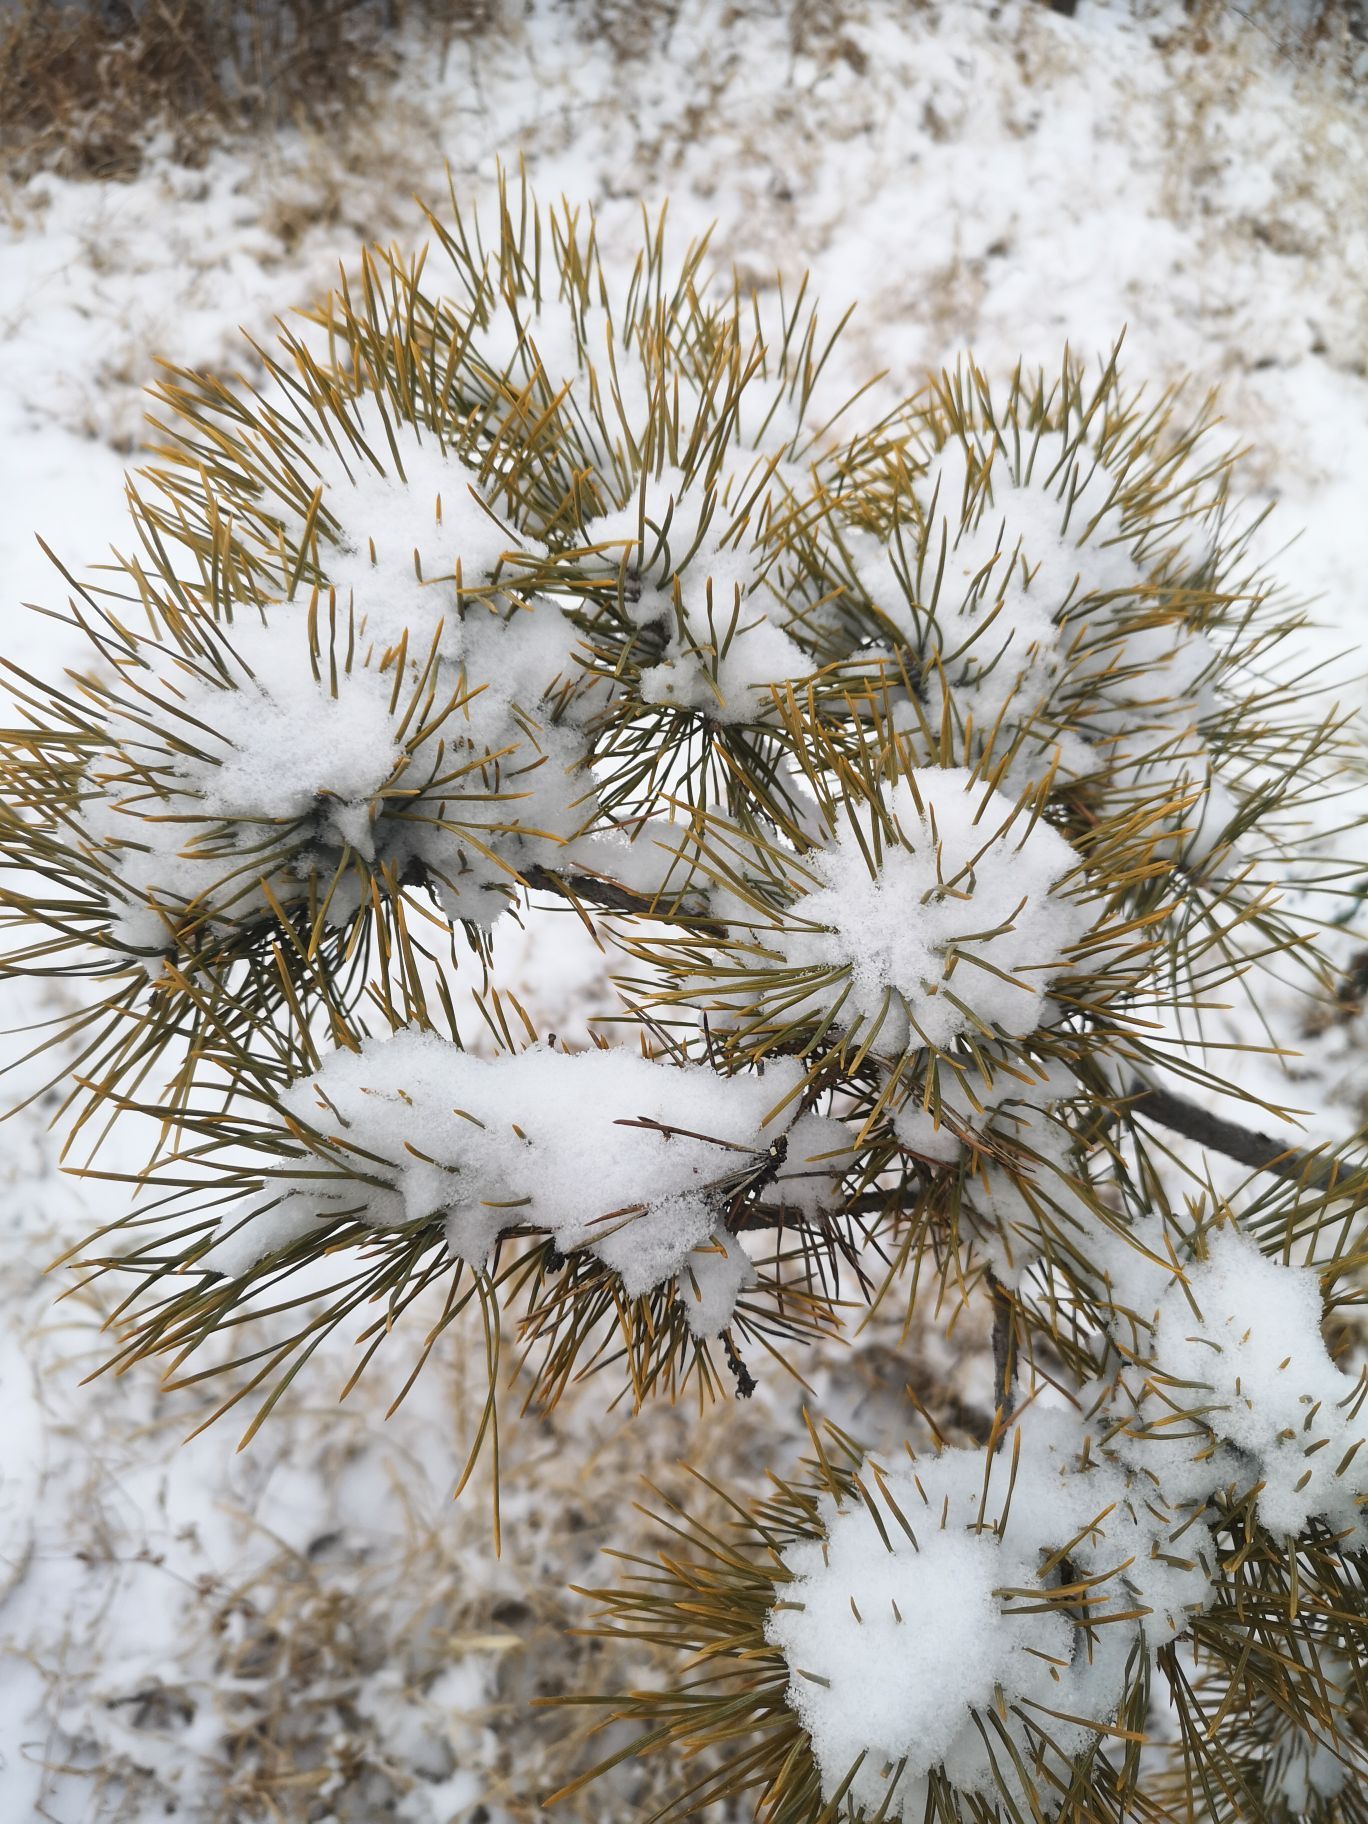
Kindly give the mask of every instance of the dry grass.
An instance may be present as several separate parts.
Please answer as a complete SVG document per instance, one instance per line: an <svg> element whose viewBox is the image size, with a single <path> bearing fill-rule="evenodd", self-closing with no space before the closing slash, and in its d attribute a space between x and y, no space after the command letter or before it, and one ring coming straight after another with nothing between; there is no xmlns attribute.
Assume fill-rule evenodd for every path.
<svg viewBox="0 0 1368 1824"><path fill-rule="evenodd" d="M487 1488L475 1487L455 1510L429 1478L426 1460L383 1445L368 1415L347 1412L294 1447L316 1490L319 1480L354 1489L358 1467L390 1484L388 1529L357 1522L344 1499L300 1546L277 1542L266 1517L226 1505L244 1561L241 1577L185 1576L198 1555L186 1546L151 1586L175 1613L176 1652L159 1665L137 1652L99 1656L74 1632L59 1653L30 1655L49 1688L39 1756L48 1773L40 1817L72 1824L77 1816L133 1824L174 1811L193 1824L445 1824L448 1818L531 1824L548 1817L542 1799L629 1738L621 1729L591 1735L600 1713L558 1703L577 1691L662 1681L673 1668L668 1654L608 1645L579 1633L590 1607L562 1586L611 1580L603 1545L649 1554L666 1542L632 1504L643 1495L638 1473L648 1452L669 1495L716 1519L715 1506L673 1463L685 1454L732 1478L758 1460L790 1467L794 1438L775 1446L765 1415L741 1406L698 1416L666 1406L634 1423L617 1423L594 1411L595 1388L579 1403L546 1417L509 1415L504 1560L495 1563L489 1539ZM100 1601L119 1602L128 1563L161 1564L161 1551L140 1553L120 1520L119 1496L92 1463L87 1503L69 1529ZM678 1784L678 1767L656 1757L628 1763L555 1809L560 1824L618 1824L651 1814ZM106 1540L88 1542L86 1518L108 1508L116 1523ZM141 1433L138 1450L170 1443L169 1425ZM741 1824L745 1806L710 1812L715 1824ZM454 1370L445 1388L456 1412L465 1392Z"/></svg>
<svg viewBox="0 0 1368 1824"><path fill-rule="evenodd" d="M407 27L424 29L440 41L487 26L498 7L495 0L127 0L20 0L0 18L0 167L17 177L42 167L77 177L122 178L135 173L151 140L168 137L178 158L196 163L225 131L336 121L361 99L372 80L394 66L399 34Z"/></svg>
<svg viewBox="0 0 1368 1824"><path fill-rule="evenodd" d="M439 58L453 38L503 28L514 31L524 9L514 0L8 0L0 0L0 174L19 179L40 168L84 178L127 178L136 172L150 143L168 144L181 162L199 163L226 133L301 124L331 132L352 116L374 82L397 70L404 33L422 32ZM1355 61L1368 37L1368 0L1186 0L1182 39L1199 51L1232 24L1257 31L1287 57ZM681 13L682 0L576 0L583 35L631 64L668 39ZM793 50L858 63L863 54L845 28L861 11L851 0L818 0L792 8ZM952 12L955 0L917 0L926 10Z"/></svg>
<svg viewBox="0 0 1368 1824"><path fill-rule="evenodd" d="M1185 0L1188 38L1194 50L1208 49L1210 35L1221 27L1242 24L1260 33L1281 56L1337 59L1368 42L1368 0Z"/></svg>
<svg viewBox="0 0 1368 1824"><path fill-rule="evenodd" d="M806 1447L802 1388L771 1369L754 1401L727 1401L699 1413L689 1400L611 1412L612 1375L586 1378L552 1412L520 1411L519 1389L510 1387L502 1415L504 1544L497 1559L490 1539L491 1463L486 1456L458 1504L449 1495L484 1394L483 1357L452 1336L407 1405L383 1417L405 1369L398 1361L335 1404L347 1352L320 1355L273 1423L234 1464L232 1419L177 1481L178 1442L215 1402L208 1387L161 1395L147 1378L80 1380L106 1353L104 1289L94 1286L55 1307L39 1268L62 1244L40 1225L52 1186L34 1196L18 1267L0 1232L0 1324L22 1339L44 1418L46 1472L41 1502L42 1549L20 1576L41 1586L45 1616L16 1635L16 1609L0 1612L0 1654L21 1653L45 1691L39 1712L26 1718L27 1758L45 1770L33 1824L142 1824L174 1814L188 1824L625 1824L651 1816L684 1781L679 1764L663 1754L628 1760L548 1812L542 1800L631 1739L630 1724L594 1732L604 1713L557 1699L662 1683L679 1669L670 1651L586 1634L594 1604L564 1586L605 1586L620 1576L604 1547L649 1558L678 1545L636 1502L660 1509L641 1476L709 1525L722 1518L721 1503L681 1466L688 1461L735 1490L759 1492L766 1466L789 1474ZM966 1312L951 1347L928 1312L903 1336L900 1308L876 1313L856 1349L827 1343L802 1364L821 1387L821 1408L856 1436L930 1442L919 1407L928 1403L957 1444L984 1435L993 1370L984 1311ZM12 1212L42 1155L36 1116L11 1130L25 1142L0 1164L0 1188ZM738 1800L709 1807L708 1824L744 1824L751 1808ZM128 1629L146 1610L148 1637Z"/></svg>

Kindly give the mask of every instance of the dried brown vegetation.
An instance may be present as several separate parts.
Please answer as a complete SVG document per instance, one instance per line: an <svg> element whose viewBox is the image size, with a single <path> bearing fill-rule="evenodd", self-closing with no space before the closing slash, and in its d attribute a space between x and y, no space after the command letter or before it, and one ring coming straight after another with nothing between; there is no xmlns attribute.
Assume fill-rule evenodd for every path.
<svg viewBox="0 0 1368 1824"><path fill-rule="evenodd" d="M0 9L0 165L19 177L41 166L75 177L122 178L135 172L151 139L168 135L178 157L195 162L225 130L269 128L295 121L327 122L356 104L370 82L392 65L405 27L431 31L439 41L489 23L492 0L189 0L19 0L11 10Z"/></svg>
<svg viewBox="0 0 1368 1824"><path fill-rule="evenodd" d="M226 132L267 130L295 123L327 128L352 114L374 82L396 71L405 34L424 34L439 58L453 39L502 28L515 32L524 9L513 0L12 0L0 5L0 173L20 179L41 168L78 178L127 178L138 170L149 143L168 141L179 160L198 164ZM1368 34L1368 0L1186 0L1182 37L1200 54L1231 25L1258 32L1287 57L1353 61ZM629 64L668 37L681 15L680 0L582 0L577 19L585 37ZM789 0L794 49L854 61L863 55L846 29L860 9L841 0L812 5ZM953 12L952 0L920 0L929 11Z"/></svg>

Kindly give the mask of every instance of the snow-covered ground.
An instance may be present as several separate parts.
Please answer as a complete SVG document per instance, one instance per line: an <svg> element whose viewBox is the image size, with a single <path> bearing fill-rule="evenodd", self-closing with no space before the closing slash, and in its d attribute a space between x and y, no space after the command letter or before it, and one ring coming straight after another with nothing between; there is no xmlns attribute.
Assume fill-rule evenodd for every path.
<svg viewBox="0 0 1368 1824"><path fill-rule="evenodd" d="M155 150L132 182L83 184L41 176L0 193L0 569L4 656L21 667L61 664L66 632L20 603L62 608L66 589L33 534L77 574L126 542L122 475L144 437L142 391L160 359L232 370L251 363L239 326L257 338L328 285L364 239L422 241L421 198L485 202L520 158L540 195L594 206L609 255L667 200L678 246L715 224L711 260L761 286L811 275L831 321L856 304L834 377L854 385L879 370L898 393L967 350L993 376L1075 351L1103 357L1123 331L1129 379L1219 388L1231 440L1247 445L1242 505L1275 509L1258 536L1290 593L1317 600L1319 657L1358 647L1368 621L1368 145L1363 81L1282 51L1266 22L1191 26L1179 4L1083 0L1073 21L1037 5L970 0L563 6L505 0L495 25L432 58L417 48L367 112L328 139L302 134L223 148L193 171ZM600 1545L630 1545L634 1478L644 1461L789 1459L800 1390L778 1383L749 1408L609 1415L593 1381L551 1420L523 1419L505 1442L505 1551L494 1561L481 1488L449 1503L481 1374L449 1350L389 1420L384 1369L335 1409L344 1364L335 1350L241 1456L232 1417L181 1447L213 1393L159 1391L149 1370L79 1384L103 1357L93 1296L55 1306L48 1261L121 1205L122 1187L62 1179L41 1106L3 1128L0 1242L0 1818L3 1824L255 1820L495 1824L541 1815L539 1795L585 1761L557 1714L526 1711L527 1698L600 1679L600 1651L563 1634L584 1611L560 1586L593 1577ZM598 954L568 915L554 943L507 939L497 971L544 1022L572 1040L603 995ZM900 1367L878 1346L824 1366L818 1388L849 1421L897 1403ZM632 1771L581 1801L583 1817L629 1820L651 1776ZM6 1021L40 1017L40 998L8 993ZM1332 1132L1348 1112L1318 1109L1311 1120Z"/></svg>

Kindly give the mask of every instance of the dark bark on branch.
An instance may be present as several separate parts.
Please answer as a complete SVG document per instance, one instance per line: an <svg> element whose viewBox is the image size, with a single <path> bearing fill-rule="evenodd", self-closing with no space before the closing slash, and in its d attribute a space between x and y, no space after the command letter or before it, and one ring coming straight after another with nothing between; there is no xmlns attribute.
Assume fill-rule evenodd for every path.
<svg viewBox="0 0 1368 1824"><path fill-rule="evenodd" d="M1342 1162L1298 1149L1259 1131L1246 1128L1214 1114L1168 1090L1138 1086L1126 1102L1129 1111L1220 1153L1251 1169L1263 1171L1308 1187L1331 1188L1346 1177Z"/></svg>
<svg viewBox="0 0 1368 1824"><path fill-rule="evenodd" d="M1246 1128L1214 1114L1168 1090L1137 1086L1126 1102L1127 1111L1218 1152L1251 1169L1266 1172L1309 1189L1331 1190L1352 1185L1360 1176L1360 1170L1332 1156L1300 1150L1259 1131ZM759 1202L749 1205L734 1225L739 1230L771 1229L786 1224L799 1227L802 1219L776 1205ZM863 1193L844 1206L843 1213L858 1216L878 1215L888 1207L888 1193L874 1190Z"/></svg>

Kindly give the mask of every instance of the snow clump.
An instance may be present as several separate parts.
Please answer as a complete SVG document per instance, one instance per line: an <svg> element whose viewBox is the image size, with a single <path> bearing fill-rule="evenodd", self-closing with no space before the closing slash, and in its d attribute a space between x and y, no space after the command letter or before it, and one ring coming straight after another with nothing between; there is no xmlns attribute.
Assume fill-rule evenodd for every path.
<svg viewBox="0 0 1368 1824"><path fill-rule="evenodd" d="M468 1054L434 1034L411 1028L352 1052L340 1050L283 1095L286 1111L321 1136L331 1157L347 1162L348 1174L320 1178L314 1158L270 1207L224 1223L208 1263L227 1274L240 1274L265 1255L344 1217L385 1229L441 1221L451 1256L482 1269L501 1233L516 1226L544 1231L563 1255L586 1249L619 1276L626 1296L637 1298L672 1280L694 1333L709 1336L725 1328L754 1271L741 1243L725 1226L726 1207L748 1177L782 1160L785 1129L795 1123L803 1071L797 1060L776 1061L762 1074L723 1078L708 1066L656 1062L619 1048L568 1053L541 1045L490 1060Z"/></svg>
<svg viewBox="0 0 1368 1824"><path fill-rule="evenodd" d="M1074 1762L1112 1724L1144 1661L1184 1629L1208 1599L1215 1564L1211 1538L1200 1522L1170 1514L1151 1488L1087 1449L1078 1423L1068 1413L1033 1410L1019 1422L1020 1455L954 1448L887 1473L865 1465L862 1500L823 1500L824 1534L784 1550L785 1581L765 1631L790 1666L789 1701L811 1739L826 1801L845 1789L852 1812L922 1824L931 1774L939 1770L959 1791L992 1799L1007 1791L1024 1810L1057 1811ZM1087 1581L1089 1626L1062 1589ZM1021 1769L1038 1767L1044 1774L1030 1796L1023 1789Z"/></svg>
<svg viewBox="0 0 1368 1824"><path fill-rule="evenodd" d="M221 671L163 657L154 698L164 734L152 754L139 716L123 739L87 762L77 820L77 848L110 882L110 942L137 953L166 951L188 923L223 931L297 902L312 884L332 926L343 924L369 895L356 877L359 868L390 882L419 878L429 886L448 916L487 929L508 907L519 869L561 863L564 848L578 839L584 865L611 865L614 858L584 830L596 813L580 730L528 711L568 664L567 621L553 604L520 610L507 622L482 609L471 652L492 682L477 682L473 668L405 677L394 664L364 663L343 634L317 643L302 607L279 603L268 621L243 620L221 631Z"/></svg>
<svg viewBox="0 0 1368 1824"><path fill-rule="evenodd" d="M885 801L899 840L887 844L871 872L868 840L838 832L826 846L803 858L815 884L794 907L791 921L765 938L792 971L829 974L828 1003L839 1026L868 1035L876 1026L879 1055L947 1046L964 1035L1025 1037L1038 1028L1047 1008L1047 988L1069 969L1071 954L1087 935L1096 916L1076 889L1080 859L1062 836L961 767L915 770L889 790Z"/></svg>
<svg viewBox="0 0 1368 1824"><path fill-rule="evenodd" d="M1133 1408L1127 1416L1128 1452L1135 1464L1158 1468L1165 1487L1196 1499L1232 1484L1240 1490L1258 1485L1257 1510L1261 1523L1276 1534L1297 1536L1314 1520L1321 1520L1354 1547L1368 1546L1368 1372L1350 1376L1333 1363L1322 1336L1323 1297L1315 1271L1269 1259L1250 1237L1228 1224L1207 1233L1205 1254L1172 1274L1154 1306L1147 1364L1125 1372L1120 1383ZM1121 1267L1121 1288L1138 1311L1156 1272L1132 1249L1133 1260ZM1174 1463L1176 1434L1196 1433L1191 1462ZM1197 1425L1175 1425L1173 1416L1196 1408ZM1150 1442L1162 1446L1164 1464L1151 1463Z"/></svg>

